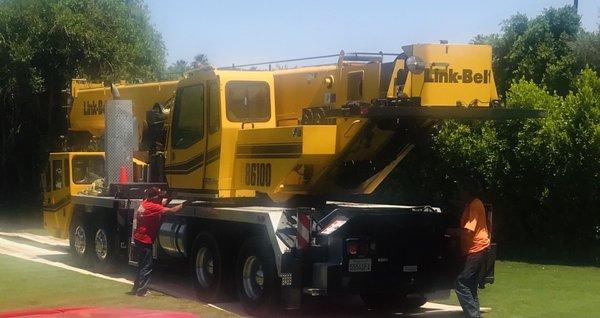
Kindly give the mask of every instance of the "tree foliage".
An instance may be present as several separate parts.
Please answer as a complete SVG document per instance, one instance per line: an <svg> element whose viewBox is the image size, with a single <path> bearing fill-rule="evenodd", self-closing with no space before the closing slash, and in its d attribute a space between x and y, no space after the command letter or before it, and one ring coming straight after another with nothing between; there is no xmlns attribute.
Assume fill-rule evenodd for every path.
<svg viewBox="0 0 600 318"><path fill-rule="evenodd" d="M571 87L574 78L578 72L577 62L574 53L571 48L571 43L575 42L581 30L580 23L580 18L570 5L565 7L545 9L542 14L532 19L522 14L515 15L504 22L501 33L485 36L481 35L476 37L473 42L478 43L488 43L493 46L494 56L494 71L500 94L504 95L509 88L512 81L524 78L545 86L551 91L555 91L564 96Z"/></svg>
<svg viewBox="0 0 600 318"><path fill-rule="evenodd" d="M600 52L600 25L599 29L594 32L590 32L582 31L575 42L571 43L571 47L575 55L578 66L582 66L589 67L597 72L600 72L600 54L597 53Z"/></svg>
<svg viewBox="0 0 600 318"><path fill-rule="evenodd" d="M172 79L177 79L182 77L185 72L195 69L210 65L207 56L204 54L197 54L194 58L190 63L182 59L178 60L172 64L167 68L167 76Z"/></svg>
<svg viewBox="0 0 600 318"><path fill-rule="evenodd" d="M135 81L161 78L164 71L164 46L160 35L151 25L147 8L141 0L2 0L0 4L0 110L2 117L0 124L0 171L3 181L0 187L5 199L14 199L16 193L26 197L38 192L39 168L45 160L47 150L53 148L59 134L65 134L66 123L61 90L66 88L72 78L86 78L95 80L112 81L123 79Z"/></svg>

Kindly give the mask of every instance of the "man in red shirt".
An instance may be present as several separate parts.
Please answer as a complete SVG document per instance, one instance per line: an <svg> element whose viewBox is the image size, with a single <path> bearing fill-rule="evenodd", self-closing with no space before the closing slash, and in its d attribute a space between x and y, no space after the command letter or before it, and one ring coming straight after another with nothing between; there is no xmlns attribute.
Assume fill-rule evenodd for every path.
<svg viewBox="0 0 600 318"><path fill-rule="evenodd" d="M135 250L137 255L138 267L137 276L132 289L131 293L140 296L146 296L148 289L148 285L152 271L152 247L161 223L161 216L165 213L175 213L182 209L182 204L171 208L163 206L163 196L160 189L155 186L146 190L146 197L140 205L135 217L137 224L134 233Z"/></svg>
<svg viewBox="0 0 600 318"><path fill-rule="evenodd" d="M467 317L481 317L478 295L479 273L484 263L486 251L490 245L490 242L485 209L483 203L479 198L482 192L481 185L475 180L467 180L463 185L461 191L461 199L466 202L461 219L461 246L464 259L464 266L458 277L455 290L463 311Z"/></svg>

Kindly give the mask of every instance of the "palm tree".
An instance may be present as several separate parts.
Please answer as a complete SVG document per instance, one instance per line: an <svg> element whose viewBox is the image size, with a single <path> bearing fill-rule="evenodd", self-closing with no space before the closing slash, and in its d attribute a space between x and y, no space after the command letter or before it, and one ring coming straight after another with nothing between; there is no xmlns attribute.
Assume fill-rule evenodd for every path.
<svg viewBox="0 0 600 318"><path fill-rule="evenodd" d="M198 68L209 65L208 59L206 55L207 54L197 54L191 64L192 68Z"/></svg>
<svg viewBox="0 0 600 318"><path fill-rule="evenodd" d="M173 74L181 75L186 71L190 69L190 67L186 61L181 59L179 60L178 60L170 66L168 68L168 73Z"/></svg>

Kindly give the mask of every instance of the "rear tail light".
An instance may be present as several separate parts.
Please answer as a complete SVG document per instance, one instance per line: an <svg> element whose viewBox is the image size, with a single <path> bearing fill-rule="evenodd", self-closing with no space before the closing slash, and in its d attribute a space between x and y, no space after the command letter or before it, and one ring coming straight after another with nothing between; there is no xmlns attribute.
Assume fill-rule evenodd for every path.
<svg viewBox="0 0 600 318"><path fill-rule="evenodd" d="M354 255L358 254L359 248L358 244L356 243L351 243L347 245L347 253L350 255Z"/></svg>
<svg viewBox="0 0 600 318"><path fill-rule="evenodd" d="M348 239L346 242L346 251L347 255L355 256L358 255L367 255L371 253L371 252L375 250L375 243L372 243L364 240Z"/></svg>

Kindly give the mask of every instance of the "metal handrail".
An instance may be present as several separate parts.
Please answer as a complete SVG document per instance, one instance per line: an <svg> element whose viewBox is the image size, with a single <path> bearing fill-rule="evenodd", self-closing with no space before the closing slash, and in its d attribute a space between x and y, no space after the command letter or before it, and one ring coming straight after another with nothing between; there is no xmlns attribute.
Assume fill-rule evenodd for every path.
<svg viewBox="0 0 600 318"><path fill-rule="evenodd" d="M344 53L343 51L338 54L333 54L301 58L297 58L280 60L264 62L245 64L237 65L234 63L230 66L219 67L216 69L232 69L248 67L263 65L268 65L287 62L291 62L320 59L335 57L340 57L342 58L352 56L356 57L361 56L397 56L401 53L395 53L373 52L358 52Z"/></svg>

